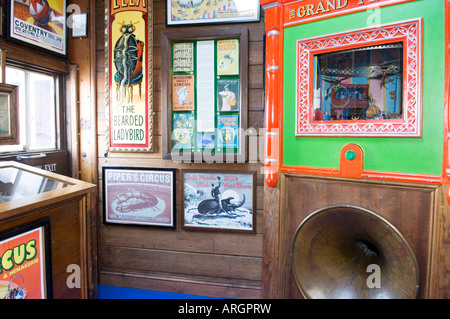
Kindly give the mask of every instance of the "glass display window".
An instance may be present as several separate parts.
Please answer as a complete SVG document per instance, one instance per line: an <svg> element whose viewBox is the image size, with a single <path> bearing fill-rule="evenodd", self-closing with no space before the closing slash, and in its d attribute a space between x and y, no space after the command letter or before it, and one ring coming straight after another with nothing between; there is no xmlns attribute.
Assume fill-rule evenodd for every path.
<svg viewBox="0 0 450 319"><path fill-rule="evenodd" d="M402 106L403 84L403 43L397 43L318 54L314 56L314 79L313 120L354 120L401 119L403 113Z"/></svg>
<svg viewBox="0 0 450 319"><path fill-rule="evenodd" d="M377 27L357 30L315 38L297 40L297 61L296 136L384 136L421 137L421 57L422 53L421 38L421 19Z"/></svg>

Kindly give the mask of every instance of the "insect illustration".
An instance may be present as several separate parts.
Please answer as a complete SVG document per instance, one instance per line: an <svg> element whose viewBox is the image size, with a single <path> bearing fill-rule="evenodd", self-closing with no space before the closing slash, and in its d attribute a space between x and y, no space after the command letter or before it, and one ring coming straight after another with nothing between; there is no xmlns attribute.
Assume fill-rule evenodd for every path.
<svg viewBox="0 0 450 319"><path fill-rule="evenodd" d="M223 212L228 214L234 217L239 216L233 212L239 211L239 208L244 204L246 199L244 194L242 201L237 203L233 203L234 197L228 197L224 199L220 199L220 191L219 189L221 185L220 177L216 177L219 181L218 185L214 187L214 184L212 184L211 196L214 198L204 200L198 204L197 208L191 208L188 212L192 210L197 211L201 215L217 215Z"/></svg>
<svg viewBox="0 0 450 319"><path fill-rule="evenodd" d="M125 22L119 23L121 35L117 41L114 50L114 61L117 71L114 77L114 79L117 85L117 99L122 102L128 95L128 101L132 101L133 91L133 86L139 85L139 96L141 96L141 84L143 77L142 69L144 48L144 42L139 40L134 33L136 29L135 23L131 21L127 25Z"/></svg>

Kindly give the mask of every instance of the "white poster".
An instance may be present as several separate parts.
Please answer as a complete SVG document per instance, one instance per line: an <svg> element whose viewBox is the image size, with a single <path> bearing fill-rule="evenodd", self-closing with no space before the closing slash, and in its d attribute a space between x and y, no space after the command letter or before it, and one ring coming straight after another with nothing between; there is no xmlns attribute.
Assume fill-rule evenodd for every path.
<svg viewBox="0 0 450 319"><path fill-rule="evenodd" d="M215 128L214 118L215 84L215 54L214 41L199 41L197 44L197 132L213 132Z"/></svg>

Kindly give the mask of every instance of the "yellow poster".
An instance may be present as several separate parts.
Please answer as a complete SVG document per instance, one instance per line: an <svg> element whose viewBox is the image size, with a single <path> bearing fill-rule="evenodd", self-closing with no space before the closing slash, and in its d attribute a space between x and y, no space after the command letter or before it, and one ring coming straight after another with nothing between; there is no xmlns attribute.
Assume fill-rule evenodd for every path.
<svg viewBox="0 0 450 319"><path fill-rule="evenodd" d="M239 75L239 39L231 39L229 40L223 40L217 41L217 75Z"/></svg>
<svg viewBox="0 0 450 319"><path fill-rule="evenodd" d="M113 0L111 4L109 49L109 78L110 94L109 99L110 127L110 147L116 150L136 148L146 150L150 148L149 128L148 73L149 64L148 59L147 36L148 32L147 9L144 2L140 2L140 6L121 6L119 2Z"/></svg>

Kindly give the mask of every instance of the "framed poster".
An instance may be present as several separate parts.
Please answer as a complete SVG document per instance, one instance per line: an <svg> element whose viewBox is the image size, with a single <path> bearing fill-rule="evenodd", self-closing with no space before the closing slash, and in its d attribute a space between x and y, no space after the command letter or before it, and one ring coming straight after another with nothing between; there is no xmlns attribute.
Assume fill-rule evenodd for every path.
<svg viewBox="0 0 450 319"><path fill-rule="evenodd" d="M186 114L182 114L174 113L173 116L173 124L172 139L174 144L174 148L179 149L190 149L193 147L194 125L194 117L191 113Z"/></svg>
<svg viewBox="0 0 450 319"><path fill-rule="evenodd" d="M37 48L62 56L67 56L67 37L66 0L9 0L7 2L8 6L7 15L8 23L7 38L14 41Z"/></svg>
<svg viewBox="0 0 450 319"><path fill-rule="evenodd" d="M179 161L231 162L245 162L247 157L246 132L248 125L248 28L238 28L162 32L162 92L162 148L163 158Z"/></svg>
<svg viewBox="0 0 450 319"><path fill-rule="evenodd" d="M106 1L107 23L105 30L106 38L106 76L107 90L106 99L107 103L106 110L107 122L108 150L114 152L153 152L153 129L152 48L152 2L144 1L137 2L132 6L124 2L110 0Z"/></svg>
<svg viewBox="0 0 450 319"><path fill-rule="evenodd" d="M239 129L238 131L239 124L238 120L238 116L232 115L227 116L218 116L218 125L217 129L218 133L218 144L219 148L236 148L238 143Z"/></svg>
<svg viewBox="0 0 450 319"><path fill-rule="evenodd" d="M194 75L175 75L172 77L173 95L173 103L172 103L174 111L179 111L194 110L194 92L195 88L194 81Z"/></svg>
<svg viewBox="0 0 450 319"><path fill-rule="evenodd" d="M53 297L52 288L51 254L50 239L50 219L46 218L31 223L20 226L4 232L0 233L0 254L1 258L0 275L0 299L49 299Z"/></svg>
<svg viewBox="0 0 450 319"><path fill-rule="evenodd" d="M166 3L167 21L167 25L205 24L210 23L225 23L248 22L252 22L259 21L260 17L260 0L217 0L213 1L199 0L167 0Z"/></svg>
<svg viewBox="0 0 450 319"><path fill-rule="evenodd" d="M18 86L0 83L0 145L8 145L15 144L19 143L19 128L18 105L18 101L19 95L18 90Z"/></svg>
<svg viewBox="0 0 450 319"><path fill-rule="evenodd" d="M151 226L170 228L176 228L175 218L176 214L175 209L175 169L160 168L108 167L103 167L102 171L103 177L104 211L104 219L105 223L130 225Z"/></svg>
<svg viewBox="0 0 450 319"><path fill-rule="evenodd" d="M74 38L79 37L79 38L88 36L88 17L87 13L79 13L77 14L72 14L72 37Z"/></svg>
<svg viewBox="0 0 450 319"><path fill-rule="evenodd" d="M255 194L256 172L240 171L205 171L185 170L183 173L183 195L184 201L182 219L183 228L195 230L207 230L224 231L247 232L254 233L256 229Z"/></svg>

